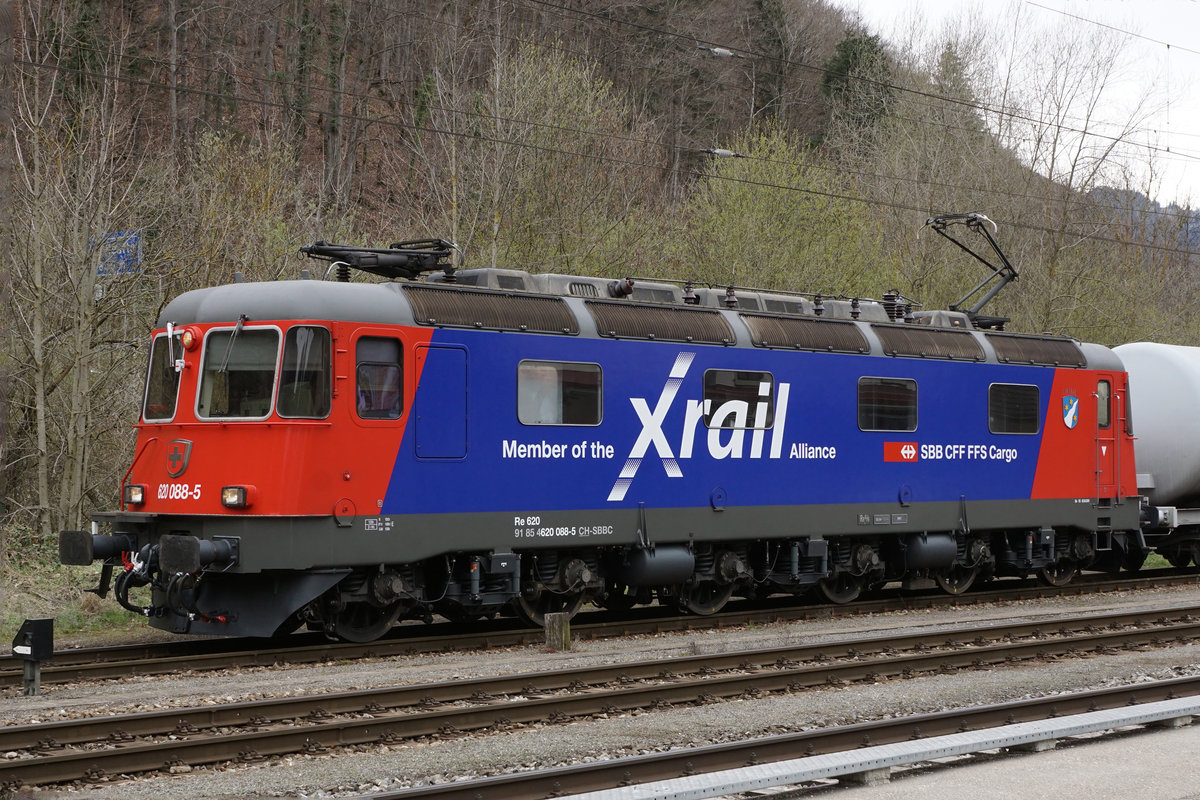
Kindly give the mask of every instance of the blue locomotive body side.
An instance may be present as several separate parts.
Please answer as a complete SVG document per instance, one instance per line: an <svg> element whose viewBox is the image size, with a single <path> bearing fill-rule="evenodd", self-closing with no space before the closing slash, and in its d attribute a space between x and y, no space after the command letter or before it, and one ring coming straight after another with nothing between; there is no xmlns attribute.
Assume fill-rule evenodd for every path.
<svg viewBox="0 0 1200 800"><path fill-rule="evenodd" d="M437 331L432 340L447 349L434 351L425 365L383 508L385 514L427 514L450 510L477 512L586 509L708 507L714 489L722 488L728 506L802 506L807 504L895 502L902 491L907 502L1031 499L1045 427L1060 422L1051 407L1054 368L786 351L676 345L667 343L517 336L505 333ZM599 365L603 376L603 420L597 425L523 425L517 420L517 364L530 359ZM708 428L696 408L703 403L703 375L710 370L761 372L772 376L773 421L768 427ZM906 379L915 381L917 410L915 431L860 430L857 414L859 379L865 377ZM988 390L994 383L1037 387L1040 419L1035 433L997 434L988 429ZM467 410L462 455L425 458L423 420L443 415L447 392L444 368L465 379L456 387ZM411 488L432 481L442 472L463 489L450 496ZM907 459L900 452L905 444L916 448ZM427 396L426 383L438 387Z"/></svg>

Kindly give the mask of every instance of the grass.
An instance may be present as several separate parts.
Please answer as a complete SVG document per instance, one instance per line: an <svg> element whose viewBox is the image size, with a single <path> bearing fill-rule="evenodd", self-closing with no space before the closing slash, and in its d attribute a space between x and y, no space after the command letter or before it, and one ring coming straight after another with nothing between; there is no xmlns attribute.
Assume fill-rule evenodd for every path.
<svg viewBox="0 0 1200 800"><path fill-rule="evenodd" d="M1148 569L1166 568L1171 566L1167 560L1158 554L1150 554L1144 563L1143 568Z"/></svg>
<svg viewBox="0 0 1200 800"><path fill-rule="evenodd" d="M56 642L69 638L102 641L108 639L128 640L147 628L145 619L129 612L117 605L110 593L104 600L84 591L97 585L100 568L65 567L56 563L15 567L9 565L3 572L3 587L0 591L0 647L9 644L25 619L54 617Z"/></svg>

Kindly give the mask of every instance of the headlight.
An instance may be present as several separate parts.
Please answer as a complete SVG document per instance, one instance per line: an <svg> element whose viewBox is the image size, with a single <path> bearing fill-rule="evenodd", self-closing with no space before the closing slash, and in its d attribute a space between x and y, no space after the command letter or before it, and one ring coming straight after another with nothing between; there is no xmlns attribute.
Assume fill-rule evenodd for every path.
<svg viewBox="0 0 1200 800"><path fill-rule="evenodd" d="M249 507L253 504L255 497L255 487L251 486L224 486L221 490L221 501L222 505L228 508L245 508Z"/></svg>
<svg viewBox="0 0 1200 800"><path fill-rule="evenodd" d="M141 485L129 484L124 486L123 491L123 501L125 505L139 506L144 504L145 500L145 486Z"/></svg>

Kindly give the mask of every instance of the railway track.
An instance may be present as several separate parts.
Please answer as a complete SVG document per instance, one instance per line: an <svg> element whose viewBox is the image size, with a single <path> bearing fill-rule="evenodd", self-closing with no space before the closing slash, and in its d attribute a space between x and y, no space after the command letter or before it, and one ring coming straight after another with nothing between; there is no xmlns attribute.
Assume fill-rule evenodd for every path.
<svg viewBox="0 0 1200 800"><path fill-rule="evenodd" d="M984 729L1200 695L1200 678L1188 677L1020 701L867 722L639 756L432 785L371 793L368 800L414 800L421 797L442 800L537 800L571 794L612 790L620 787L775 762Z"/></svg>
<svg viewBox="0 0 1200 800"><path fill-rule="evenodd" d="M280 754L320 752L329 748L461 735L534 723L552 722L683 704L707 704L730 698L796 692L816 687L885 680L932 673L1176 644L1200 637L1200 606L1067 617L1003 625L968 626L950 630L624 663L610 665L258 701L0 728L0 751L19 754L0 763L0 786L32 785L126 775L187 765L256 761ZM1176 693L1200 693L1200 683L1180 682Z"/></svg>
<svg viewBox="0 0 1200 800"><path fill-rule="evenodd" d="M477 650L538 644L544 640L542 631L509 619L477 623L398 626L388 637L367 644L333 643L316 634L300 634L281 640L242 639L196 639L112 647L60 650L42 666L41 680L44 685L198 671L395 656L451 650ZM926 609L1172 586L1200 585L1200 574L1163 568L1117 579L1102 575L1086 575L1061 588L1043 586L1032 581L997 581L986 590L954 596L939 592L920 593L888 591L881 597L848 605L789 605L781 598L758 604L731 604L731 610L707 617L663 613L658 608L641 608L616 620L601 612L580 614L572 624L573 636L584 640L679 631L691 631L913 609ZM0 689L21 685L23 664L18 658L0 657Z"/></svg>

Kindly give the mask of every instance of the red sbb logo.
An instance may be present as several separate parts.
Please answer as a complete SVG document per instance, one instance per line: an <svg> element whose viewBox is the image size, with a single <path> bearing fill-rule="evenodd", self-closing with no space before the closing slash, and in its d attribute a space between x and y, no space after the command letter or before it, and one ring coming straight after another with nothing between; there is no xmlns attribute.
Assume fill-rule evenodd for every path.
<svg viewBox="0 0 1200 800"><path fill-rule="evenodd" d="M913 442L884 442L884 462L915 462L918 460L919 448L917 443Z"/></svg>

